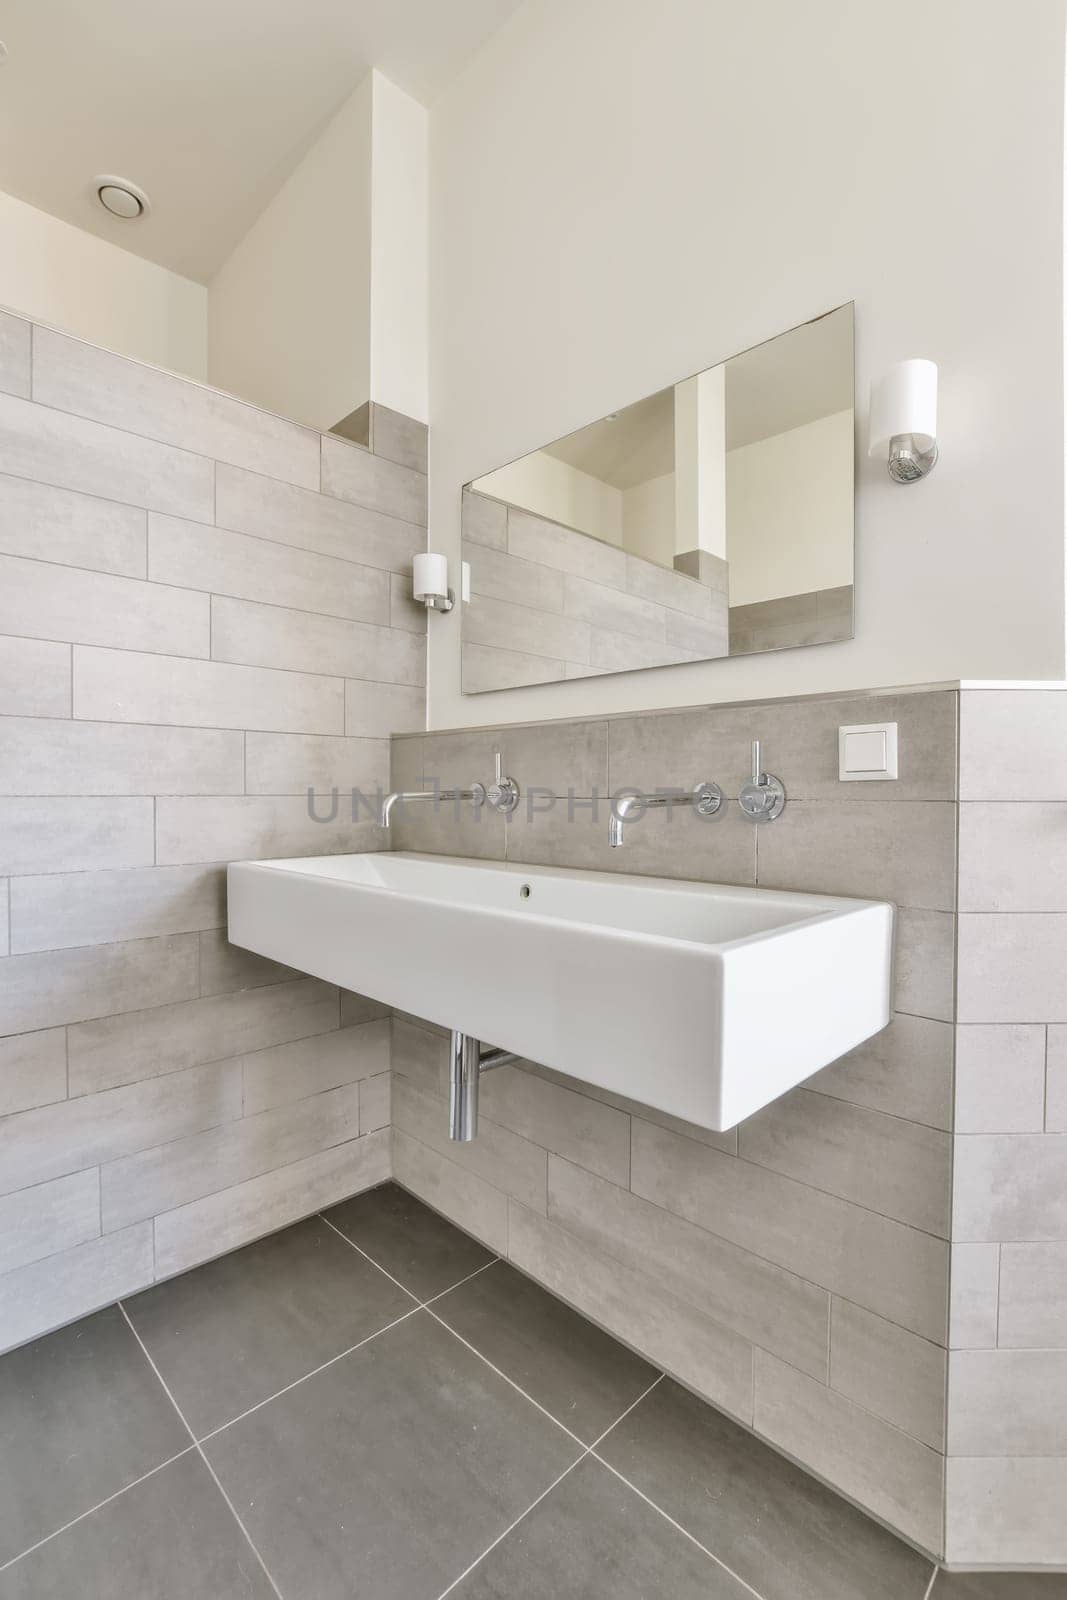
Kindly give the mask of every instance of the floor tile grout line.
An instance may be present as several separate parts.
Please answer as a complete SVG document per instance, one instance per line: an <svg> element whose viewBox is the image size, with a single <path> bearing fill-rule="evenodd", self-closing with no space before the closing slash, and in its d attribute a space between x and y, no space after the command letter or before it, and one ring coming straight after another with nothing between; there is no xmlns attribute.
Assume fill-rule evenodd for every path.
<svg viewBox="0 0 1067 1600"><path fill-rule="evenodd" d="M597 1454L595 1446L590 1448L589 1454L612 1473L617 1479L654 1510L704 1554L758 1600L764 1600L764 1597L736 1572L646 1494L642 1491L606 1460Z"/></svg>
<svg viewBox="0 0 1067 1600"><path fill-rule="evenodd" d="M197 1444L204 1444L271 1403L403 1323L415 1315L422 1306L414 1305L400 1316L367 1336L353 1345L337 1353L315 1368L274 1392L236 1416L196 1439Z"/></svg>
<svg viewBox="0 0 1067 1600"><path fill-rule="evenodd" d="M108 1505L176 1461L193 1452L196 1446L191 1443L132 1481L43 1537L0 1565L0 1574L5 1571L87 1518Z"/></svg>
<svg viewBox="0 0 1067 1600"><path fill-rule="evenodd" d="M924 1593L923 1600L930 1600L940 1569L936 1562L929 1583Z"/></svg>
<svg viewBox="0 0 1067 1600"><path fill-rule="evenodd" d="M348 1236L334 1224L322 1213L317 1213L318 1217L346 1244L385 1276L406 1295L415 1302L416 1307L422 1308L424 1302Z"/></svg>
<svg viewBox="0 0 1067 1600"><path fill-rule="evenodd" d="M432 1296L422 1303L423 1308L427 1308L488 1270L492 1267L502 1263L503 1258L495 1257L490 1261L485 1263L447 1288Z"/></svg>
<svg viewBox="0 0 1067 1600"><path fill-rule="evenodd" d="M266 1578L278 1600L284 1600L282 1593L204 1451L194 1432L135 1327L121 1298L117 1304L132 1334L183 1425L189 1433L193 1446L210 1475L246 1542L259 1564Z"/></svg>

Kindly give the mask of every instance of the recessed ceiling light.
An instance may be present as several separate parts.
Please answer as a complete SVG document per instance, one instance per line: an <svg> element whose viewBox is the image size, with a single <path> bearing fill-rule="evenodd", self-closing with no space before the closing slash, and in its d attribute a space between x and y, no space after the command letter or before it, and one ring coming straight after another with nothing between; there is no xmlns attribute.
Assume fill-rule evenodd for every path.
<svg viewBox="0 0 1067 1600"><path fill-rule="evenodd" d="M126 179L112 175L103 175L93 179L93 188L100 203L111 215L123 220L134 220L144 215L149 209L148 196L139 186Z"/></svg>

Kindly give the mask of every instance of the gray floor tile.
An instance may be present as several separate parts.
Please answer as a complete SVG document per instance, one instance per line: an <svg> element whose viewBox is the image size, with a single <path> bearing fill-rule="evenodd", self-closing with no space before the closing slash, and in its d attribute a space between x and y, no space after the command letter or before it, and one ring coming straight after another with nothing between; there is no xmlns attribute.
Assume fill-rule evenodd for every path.
<svg viewBox="0 0 1067 1600"><path fill-rule="evenodd" d="M665 1380L623 1420L598 1449L598 1453L767 1600L923 1600L933 1564L752 1436L672 1382Z"/></svg>
<svg viewBox="0 0 1067 1600"><path fill-rule="evenodd" d="M110 1308L0 1358L0 1564L8 1560L183 1449L190 1440L118 1308Z"/></svg>
<svg viewBox="0 0 1067 1600"><path fill-rule="evenodd" d="M356 1592L374 1600L434 1600L575 1458L579 1447L424 1311L414 1316L209 1440L204 1448L285 1596L348 1600Z"/></svg>
<svg viewBox="0 0 1067 1600"><path fill-rule="evenodd" d="M312 1218L137 1295L127 1303L128 1313L183 1413L199 1437L226 1422L413 1309L413 1301L318 1218Z"/></svg>
<svg viewBox="0 0 1067 1600"><path fill-rule="evenodd" d="M656 1369L510 1266L500 1261L434 1303L434 1311L548 1411L587 1443L592 1443L656 1380Z"/></svg>
<svg viewBox="0 0 1067 1600"><path fill-rule="evenodd" d="M584 1600L753 1600L749 1592L594 1459L588 1458L571 1473L453 1590L454 1600L553 1600L563 1596Z"/></svg>
<svg viewBox="0 0 1067 1600"><path fill-rule="evenodd" d="M421 1300L436 1296L493 1259L492 1253L400 1187L389 1182L344 1202L325 1213L329 1220Z"/></svg>
<svg viewBox="0 0 1067 1600"><path fill-rule="evenodd" d="M0 1600L82 1600L106 1596L108 1600L272 1600L273 1590L205 1465L193 1451L100 1508L0 1573Z"/></svg>
<svg viewBox="0 0 1067 1600"><path fill-rule="evenodd" d="M999 1573L950 1573L943 1571L938 1574L931 1593L931 1600L1067 1600L1067 1574Z"/></svg>

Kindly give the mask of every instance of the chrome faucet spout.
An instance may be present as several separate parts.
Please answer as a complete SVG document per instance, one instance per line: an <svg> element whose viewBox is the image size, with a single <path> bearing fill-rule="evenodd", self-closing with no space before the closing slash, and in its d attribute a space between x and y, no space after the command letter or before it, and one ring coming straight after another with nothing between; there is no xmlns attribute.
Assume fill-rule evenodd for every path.
<svg viewBox="0 0 1067 1600"><path fill-rule="evenodd" d="M723 803L723 795L719 786L709 781L696 785L689 793L678 790L662 790L652 794L629 792L613 801L609 821L609 846L614 847L622 846L625 838L625 823L636 810L667 808L677 805L690 806L702 817L711 817L719 811Z"/></svg>
<svg viewBox="0 0 1067 1600"><path fill-rule="evenodd" d="M385 797L381 807L380 824L383 828L389 828L392 811L397 804L426 800L456 802L468 799L475 808L484 805L486 798L486 790L482 784L477 783L468 789L433 789L428 791L406 792L391 792Z"/></svg>

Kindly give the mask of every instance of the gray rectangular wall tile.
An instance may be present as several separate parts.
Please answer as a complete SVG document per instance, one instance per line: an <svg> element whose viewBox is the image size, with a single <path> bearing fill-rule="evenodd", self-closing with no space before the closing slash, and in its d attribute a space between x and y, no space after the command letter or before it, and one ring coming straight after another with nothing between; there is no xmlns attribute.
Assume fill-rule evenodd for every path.
<svg viewBox="0 0 1067 1600"><path fill-rule="evenodd" d="M667 637L665 608L646 600L586 579L568 575L563 579L563 608L565 615L587 622L596 627L655 641L664 641ZM531 599L524 604L534 604Z"/></svg>
<svg viewBox="0 0 1067 1600"><path fill-rule="evenodd" d="M544 1214L546 1207L547 1179L547 1156L544 1149L480 1114L478 1138L467 1145L460 1145L448 1139L448 1111L445 1099L435 1093L428 1093L401 1073L397 1077L394 1094L394 1126L405 1134L532 1209Z"/></svg>
<svg viewBox="0 0 1067 1600"><path fill-rule="evenodd" d="M389 776L389 744L387 739L348 739L341 736L325 736L248 733L246 737L246 788L249 795L305 795L309 786L326 795L334 786L345 792L357 788L370 797L380 788L387 788Z"/></svg>
<svg viewBox="0 0 1067 1600"><path fill-rule="evenodd" d="M462 492L461 515L462 537L484 547L504 551L507 546L508 507L506 503L464 488Z"/></svg>
<svg viewBox="0 0 1067 1600"><path fill-rule="evenodd" d="M361 821L352 823L351 795L338 797L338 813L335 821L316 821L309 813L306 795L295 796L198 798L161 798L157 803L157 860L162 864L278 858L371 850L384 846L380 828L363 813ZM322 795L316 803L316 815L328 816L333 807L330 795Z"/></svg>
<svg viewBox="0 0 1067 1600"><path fill-rule="evenodd" d="M392 1073L387 1071L360 1081L359 1088L360 1132L365 1134L390 1127L392 1119Z"/></svg>
<svg viewBox="0 0 1067 1600"><path fill-rule="evenodd" d="M998 1343L1005 1348L1051 1348L1067 1351L1067 1241L1042 1244L1017 1243L1003 1245L1000 1250L999 1307Z"/></svg>
<svg viewBox="0 0 1067 1600"><path fill-rule="evenodd" d="M5 312L0 312L0 391L28 398L31 391L31 326L29 322Z"/></svg>
<svg viewBox="0 0 1067 1600"><path fill-rule="evenodd" d="M93 1168L0 1197L0 1288L5 1273L98 1237L100 1233L100 1182L98 1169Z"/></svg>
<svg viewBox="0 0 1067 1600"><path fill-rule="evenodd" d="M344 695L341 679L284 671L79 647L74 655L74 713L79 719L298 732L343 733Z"/></svg>
<svg viewBox="0 0 1067 1600"><path fill-rule="evenodd" d="M0 1116L6 1115L65 1098L67 1089L66 1031L62 1026L0 1039Z"/></svg>
<svg viewBox="0 0 1067 1600"><path fill-rule="evenodd" d="M69 1028L70 1093L78 1095L140 1081L223 1058L331 1031L338 1026L338 999L336 989L315 979L304 978L256 989L155 1006L150 1009L85 1022Z"/></svg>
<svg viewBox="0 0 1067 1600"><path fill-rule="evenodd" d="M214 389L110 352L48 329L37 328L34 346L34 394L37 402L197 452L310 487L318 488L318 434Z"/></svg>
<svg viewBox="0 0 1067 1600"><path fill-rule="evenodd" d="M199 938L200 993L203 997L293 980L303 975L295 970L230 942L226 927L200 931Z"/></svg>
<svg viewBox="0 0 1067 1600"><path fill-rule="evenodd" d="M216 597L212 602L214 659L254 665L283 667L293 671L323 672L342 677L362 676L369 681L422 685L425 680L425 640L409 631L331 617L323 617L282 607Z"/></svg>
<svg viewBox="0 0 1067 1600"><path fill-rule="evenodd" d="M1046 1127L1050 1131L1067 1133L1067 1026L1049 1026L1047 1033Z"/></svg>
<svg viewBox="0 0 1067 1600"><path fill-rule="evenodd" d="M178 588L12 556L0 556L0 633L181 655L208 657L210 643L210 604L209 597Z"/></svg>
<svg viewBox="0 0 1067 1600"><path fill-rule="evenodd" d="M0 456L8 473L50 485L204 521L213 518L214 462L161 443L12 397L0 396Z"/></svg>
<svg viewBox="0 0 1067 1600"><path fill-rule="evenodd" d="M325 494L353 502L370 510L387 513L406 522L425 526L427 519L427 480L425 475L410 468L373 455L357 446L325 435L322 439L322 489Z"/></svg>
<svg viewBox="0 0 1067 1600"><path fill-rule="evenodd" d="M807 1080L807 1089L945 1130L952 1129L953 1101L953 1057L954 1029L949 1023L898 1013L886 1028Z"/></svg>
<svg viewBox="0 0 1067 1600"><path fill-rule="evenodd" d="M898 906L895 922L895 1006L897 1010L928 1018L953 1021L956 1010L954 957L957 919L951 914Z"/></svg>
<svg viewBox="0 0 1067 1600"><path fill-rule="evenodd" d="M669 571L647 560L628 553L626 560L626 592L706 622L712 621L724 606L720 591L713 590L702 582L679 571Z"/></svg>
<svg viewBox="0 0 1067 1600"><path fill-rule="evenodd" d="M960 798L966 801L1067 801L1067 693L1035 689L1026 691L1012 690L961 691Z"/></svg>
<svg viewBox="0 0 1067 1600"><path fill-rule="evenodd" d="M590 660L590 629L587 621L560 616L476 594L464 609L463 636L465 644L478 644L578 662Z"/></svg>
<svg viewBox="0 0 1067 1600"><path fill-rule="evenodd" d="M959 1021L965 1023L1023 1023L1067 1021L1067 983L1063 982L1067 963L1067 914L969 914L959 915L958 997Z"/></svg>
<svg viewBox="0 0 1067 1600"><path fill-rule="evenodd" d="M627 585L626 555L622 550L516 507L509 507L507 514L507 548L512 555L625 592Z"/></svg>
<svg viewBox="0 0 1067 1600"><path fill-rule="evenodd" d="M1054 1241L1067 1239L1067 1135L982 1135L976 1134L957 1137L955 1152L953 1223L954 1238L964 1241Z"/></svg>
<svg viewBox="0 0 1067 1600"><path fill-rule="evenodd" d="M553 681L562 681L567 674L563 660L553 660L549 657L479 645L465 641L462 645L461 661L462 693L470 694ZM584 666L576 675L583 676L593 669Z"/></svg>
<svg viewBox="0 0 1067 1600"><path fill-rule="evenodd" d="M151 867L108 872L58 873L15 879L12 898L13 951L19 953L116 942L224 926L225 920L225 873L223 867Z"/></svg>
<svg viewBox="0 0 1067 1600"><path fill-rule="evenodd" d="M508 859L513 861L754 886L756 869L756 832L736 808L725 807L714 817L702 818L686 805L652 811L626 824L624 847L611 848L608 838L611 800L601 799L594 814L588 805L569 806L566 800L549 803L530 796L508 820Z"/></svg>
<svg viewBox="0 0 1067 1600"><path fill-rule="evenodd" d="M952 911L955 904L955 807L947 803L908 802L829 801L792 801L773 828L764 829L760 837L759 880L762 887L887 899L901 905L929 910Z"/></svg>
<svg viewBox="0 0 1067 1600"><path fill-rule="evenodd" d="M1067 1456L1067 1412L1061 1398L1067 1390L1067 1350L1000 1349L987 1351L953 1351L949 1359L948 1451L953 1456Z"/></svg>
<svg viewBox="0 0 1067 1600"><path fill-rule="evenodd" d="M332 497L293 486L219 462L217 469L216 522L220 528L229 528L298 548L399 573L410 573L413 555L426 547L426 527Z"/></svg>
<svg viewBox="0 0 1067 1600"><path fill-rule="evenodd" d="M345 732L349 737L387 738L394 732L416 731L426 726L426 690L421 687L411 687L356 680L345 680Z"/></svg>
<svg viewBox="0 0 1067 1600"><path fill-rule="evenodd" d="M1046 1029L1039 1025L967 1025L957 1028L956 1043L955 1132L960 1133L993 1133L1040 1132L1044 1126Z"/></svg>
<svg viewBox="0 0 1067 1600"><path fill-rule="evenodd" d="M946 1559L986 1567L1013 1567L1046 1564L1057 1568L1067 1564L1067 1540L1062 1509L1067 1501L1067 1462L1061 1457L1049 1459L992 1458L950 1458L946 1464Z"/></svg>
<svg viewBox="0 0 1067 1600"><path fill-rule="evenodd" d="M563 576L557 571L500 551L478 546L470 555L472 592L484 597L515 603L558 614L563 612Z"/></svg>
<svg viewBox="0 0 1067 1600"><path fill-rule="evenodd" d="M971 801L960 806L960 858L959 909L963 912L1057 912L1067 907L1067 852L1062 845L1067 833L1067 802L1036 804L1018 802L980 803Z"/></svg>
<svg viewBox="0 0 1067 1600"><path fill-rule="evenodd" d="M427 470L428 442L428 428L426 423L416 420L376 402L372 402L370 410L370 447L374 455L398 462L424 474Z"/></svg>
<svg viewBox="0 0 1067 1600"><path fill-rule="evenodd" d="M946 1353L943 1347L923 1339L845 1300L833 1299L830 1344L830 1387L935 1450L943 1450L946 1402Z"/></svg>
<svg viewBox="0 0 1067 1600"><path fill-rule="evenodd" d="M877 694L764 705L745 709L753 738L761 738L765 762L783 778L791 799L828 799L898 803L914 800L954 800L956 796L957 728L957 694L953 690L882 695ZM897 723L899 776L896 781L859 781L842 785L839 778L838 730L841 726L884 722Z"/></svg>
<svg viewBox="0 0 1067 1600"><path fill-rule="evenodd" d="M630 1118L624 1113L543 1078L533 1071L516 1068L502 1068L486 1079L481 1089L481 1106L487 1116L502 1125L616 1184L629 1184Z"/></svg>
<svg viewBox="0 0 1067 1600"><path fill-rule="evenodd" d="M187 588L367 622L387 624L389 619L389 575L381 570L302 550L294 550L281 543L150 513L148 521L148 573L154 583L182 585Z"/></svg>
<svg viewBox="0 0 1067 1600"><path fill-rule="evenodd" d="M418 1197L501 1255L506 1252L508 1235L507 1196L473 1172L442 1156L398 1128L392 1130L392 1169L394 1178Z"/></svg>
<svg viewBox="0 0 1067 1600"><path fill-rule="evenodd" d="M0 873L25 874L47 871L76 871L148 864L153 861L153 812L150 798L85 798L84 797L0 798Z"/></svg>
<svg viewBox="0 0 1067 1600"><path fill-rule="evenodd" d="M0 642L0 717L66 718L71 715L71 650L66 644L31 639L1 637Z"/></svg>
<svg viewBox="0 0 1067 1600"><path fill-rule="evenodd" d="M1000 1268L1001 1248L998 1244L953 1242L951 1253L951 1282L949 1344L951 1348L990 1348L996 1345L998 1336L998 1291Z"/></svg>
<svg viewBox="0 0 1067 1600"><path fill-rule="evenodd" d="M134 507L0 474L0 550L9 555L30 557L140 579L147 576L145 512Z"/></svg>
<svg viewBox="0 0 1067 1600"><path fill-rule="evenodd" d="M19 1033L193 997L197 987L196 935L187 935L46 953L8 956L0 965L0 1033Z"/></svg>
<svg viewBox="0 0 1067 1600"><path fill-rule="evenodd" d="M244 788L243 739L241 732L80 721L48 721L11 717L0 720L0 794L34 796L123 796L167 794L241 794Z"/></svg>
<svg viewBox="0 0 1067 1600"><path fill-rule="evenodd" d="M387 1018L341 1029L337 1032L273 1046L247 1054L243 1057L244 1111L247 1116L387 1072L390 1064L390 1024Z"/></svg>
<svg viewBox="0 0 1067 1600"><path fill-rule="evenodd" d="M153 1248L152 1225L146 1222L118 1233L96 1239L12 1272L0 1280L0 1350L11 1348L148 1286L153 1279Z"/></svg>

